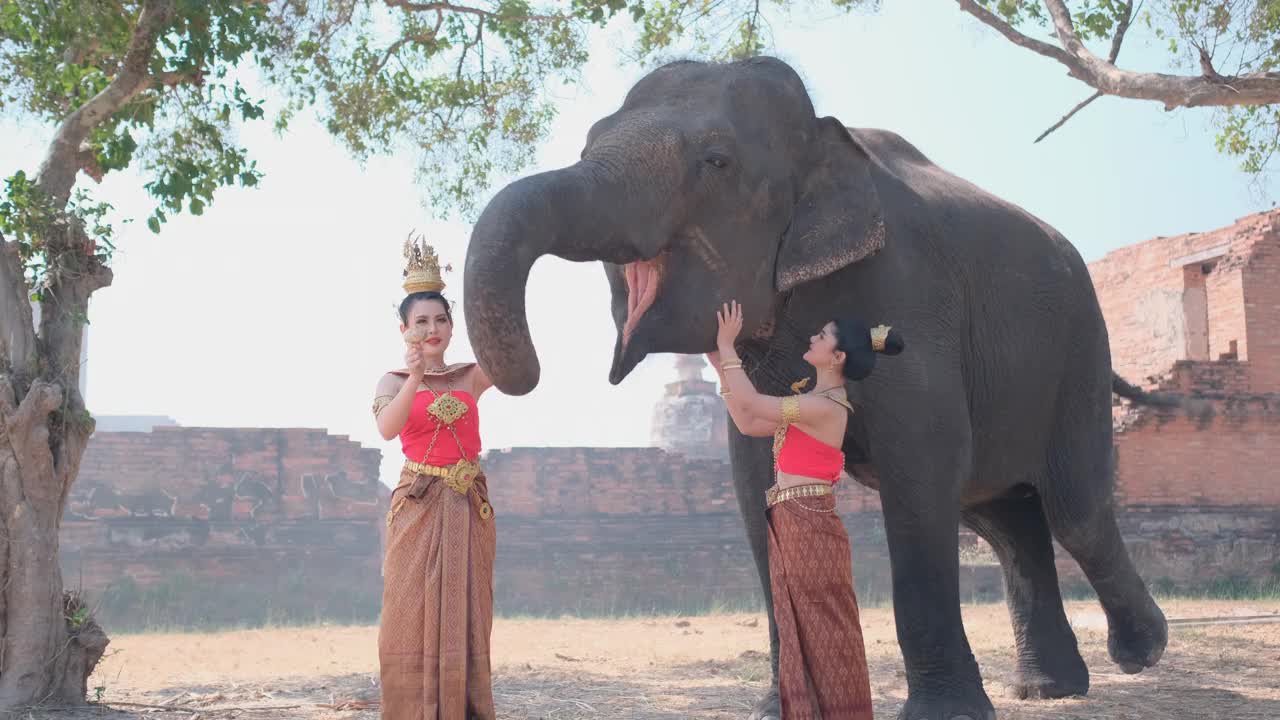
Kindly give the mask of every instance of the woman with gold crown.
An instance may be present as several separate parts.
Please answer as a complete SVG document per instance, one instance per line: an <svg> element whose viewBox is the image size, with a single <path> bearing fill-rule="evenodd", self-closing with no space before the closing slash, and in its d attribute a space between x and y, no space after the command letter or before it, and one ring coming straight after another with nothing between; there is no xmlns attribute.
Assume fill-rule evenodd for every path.
<svg viewBox="0 0 1280 720"><path fill-rule="evenodd" d="M496 537L485 477L478 463L481 450L478 398L493 384L476 363L447 364L445 358L454 327L450 304L441 293L445 286L434 250L420 240L405 242L405 297L399 307L400 329L406 344L405 368L387 373L378 383L372 408L381 435L388 440L399 436L405 460L398 485L393 492L387 522L383 601L378 644L382 698L380 715L387 720L492 720L495 716L491 685L489 648L493 610L493 571Z"/></svg>

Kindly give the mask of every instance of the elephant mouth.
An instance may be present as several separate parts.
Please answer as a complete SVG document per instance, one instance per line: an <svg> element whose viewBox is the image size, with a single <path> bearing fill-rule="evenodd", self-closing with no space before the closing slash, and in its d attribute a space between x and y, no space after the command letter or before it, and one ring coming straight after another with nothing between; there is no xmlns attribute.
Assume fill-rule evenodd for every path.
<svg viewBox="0 0 1280 720"><path fill-rule="evenodd" d="M638 261L626 264L623 269L627 292L627 313L622 332L622 347L626 348L645 314L655 303L665 272L665 252L654 259Z"/></svg>

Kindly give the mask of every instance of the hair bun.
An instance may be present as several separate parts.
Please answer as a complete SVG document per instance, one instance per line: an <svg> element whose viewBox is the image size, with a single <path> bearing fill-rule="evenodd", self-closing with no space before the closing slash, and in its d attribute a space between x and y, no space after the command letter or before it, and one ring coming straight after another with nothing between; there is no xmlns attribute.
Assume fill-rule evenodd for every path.
<svg viewBox="0 0 1280 720"><path fill-rule="evenodd" d="M887 355L897 355L903 350L904 344L901 334L896 330L886 325L879 325L869 330L870 346L873 351Z"/></svg>
<svg viewBox="0 0 1280 720"><path fill-rule="evenodd" d="M885 355L896 355L902 352L905 347L905 343L900 332L890 327L884 341L884 348L878 352Z"/></svg>

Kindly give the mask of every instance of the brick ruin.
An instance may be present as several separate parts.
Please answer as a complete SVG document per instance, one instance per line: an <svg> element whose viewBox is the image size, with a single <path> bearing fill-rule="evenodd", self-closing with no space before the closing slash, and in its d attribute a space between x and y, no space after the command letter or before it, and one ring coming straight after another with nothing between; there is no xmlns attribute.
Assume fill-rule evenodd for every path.
<svg viewBox="0 0 1280 720"><path fill-rule="evenodd" d="M390 492L378 479L380 452L322 430L155 427L151 431L98 433L91 439L65 512L61 534L61 560L66 587L87 589L97 604L99 616L112 627L140 627L238 624L323 618L366 620L377 615L381 600L381 520Z"/></svg>
<svg viewBox="0 0 1280 720"><path fill-rule="evenodd" d="M1189 409L1168 410L1115 406L1116 505L1120 508L1121 529L1144 577L1158 589L1236 587L1280 582L1280 473L1273 458L1280 445L1280 209L1249 216L1218 230L1155 239L1112 252L1089 266L1110 332L1114 368L1124 377L1149 389L1181 392L1195 398ZM1073 563L1059 563L1064 576L1079 578Z"/></svg>
<svg viewBox="0 0 1280 720"><path fill-rule="evenodd" d="M62 539L67 585L92 591L106 620L119 626L328 619L373 620L380 604L381 531L389 490L377 480L380 452L320 430L158 427L148 432L102 432L93 437L66 513ZM1212 232L1155 239L1116 251L1089 265L1109 327L1116 371L1149 389L1179 391L1196 399L1190 409L1115 407L1116 505L1126 540L1143 576L1158 590L1253 586L1280 581L1280 475L1270 457L1280 445L1280 211L1270 211ZM759 606L758 586L731 483L722 410L713 383L701 377L701 363L679 359L676 378L653 410L652 448L517 448L486 453L499 539L495 589L498 612L591 614ZM890 576L878 495L848 481L839 492L839 510L850 532L859 594L864 604L887 601ZM972 534L963 533L962 599L996 599L1002 594L999 568ZM1086 587L1075 562L1059 551L1059 572L1068 595Z"/></svg>

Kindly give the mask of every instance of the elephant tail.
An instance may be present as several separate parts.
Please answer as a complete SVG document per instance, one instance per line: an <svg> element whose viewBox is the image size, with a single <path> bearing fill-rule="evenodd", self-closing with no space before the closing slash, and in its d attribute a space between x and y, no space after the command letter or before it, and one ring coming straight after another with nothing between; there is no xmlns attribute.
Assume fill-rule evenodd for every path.
<svg viewBox="0 0 1280 720"><path fill-rule="evenodd" d="M1182 400L1179 396L1163 393L1149 393L1130 383L1113 371L1112 384L1113 393L1129 400L1136 404L1157 407L1177 407L1183 405Z"/></svg>

